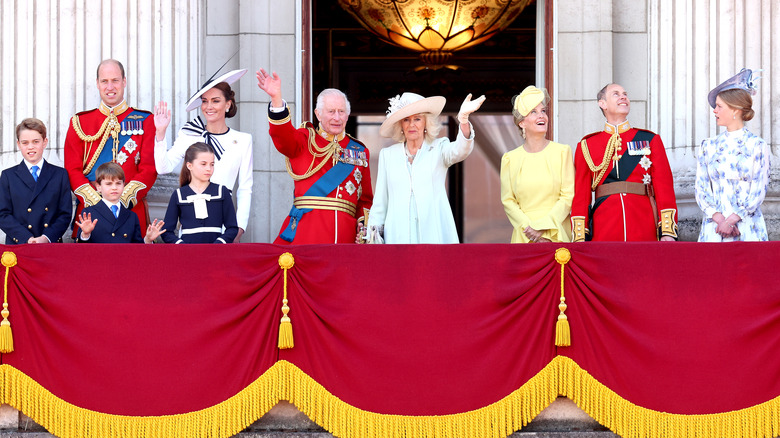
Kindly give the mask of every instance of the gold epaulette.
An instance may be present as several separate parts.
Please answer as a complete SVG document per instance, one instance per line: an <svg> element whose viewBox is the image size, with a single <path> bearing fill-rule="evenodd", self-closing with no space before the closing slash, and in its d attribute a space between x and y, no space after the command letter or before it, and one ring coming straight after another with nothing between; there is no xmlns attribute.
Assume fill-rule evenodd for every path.
<svg viewBox="0 0 780 438"><path fill-rule="evenodd" d="M364 143L359 140L355 137L347 133L344 134L348 137L353 141L368 149Z"/></svg>
<svg viewBox="0 0 780 438"><path fill-rule="evenodd" d="M147 186L139 181L133 180L127 183L120 198L120 200L126 208L131 209L136 205L137 201L137 196L138 192L146 188Z"/></svg>
<svg viewBox="0 0 780 438"><path fill-rule="evenodd" d="M661 217L659 225L661 230L661 236L669 236L674 238L678 238L678 225L674 218L676 211L675 209L662 209L661 212Z"/></svg>

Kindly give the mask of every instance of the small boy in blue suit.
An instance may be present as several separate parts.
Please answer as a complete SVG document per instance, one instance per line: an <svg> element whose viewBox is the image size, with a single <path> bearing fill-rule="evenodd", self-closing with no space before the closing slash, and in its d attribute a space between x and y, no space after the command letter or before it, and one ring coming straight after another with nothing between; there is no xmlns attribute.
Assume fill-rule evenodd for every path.
<svg viewBox="0 0 780 438"><path fill-rule="evenodd" d="M34 118L26 118L16 128L17 146L24 159L21 163L4 170L0 176L0 227L6 234L5 244L41 243L60 242L70 223L73 206L67 172L61 167L52 164L43 159L43 152L48 143L46 127L42 121Z"/></svg>
<svg viewBox="0 0 780 438"><path fill-rule="evenodd" d="M76 224L80 229L78 233L78 242L99 243L153 243L156 238L166 230L160 230L165 222L156 220L148 226L146 236L142 239L139 220L135 212L127 209L120 201L125 185L125 176L123 168L114 162L108 162L99 166L96 172L96 189L102 197L102 201L92 206L85 208L77 219Z"/></svg>

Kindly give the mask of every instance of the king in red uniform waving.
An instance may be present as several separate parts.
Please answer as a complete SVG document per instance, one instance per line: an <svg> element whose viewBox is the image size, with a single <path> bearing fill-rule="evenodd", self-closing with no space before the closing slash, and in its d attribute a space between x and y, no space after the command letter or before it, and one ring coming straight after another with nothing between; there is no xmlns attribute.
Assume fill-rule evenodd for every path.
<svg viewBox="0 0 780 438"><path fill-rule="evenodd" d="M677 209L672 174L662 141L659 136L649 131L632 128L627 120L630 109L630 101L625 90L619 84L608 84L598 94L598 102L606 119L605 130L585 136L580 142L575 153L575 191L571 216L574 241L596 240L605 241L634 241L677 240Z"/></svg>
<svg viewBox="0 0 780 438"><path fill-rule="evenodd" d="M369 151L364 145L344 132L350 111L349 103L344 93L335 89L326 89L318 95L315 113L320 124L317 129L307 121L298 129L293 128L289 110L281 95L281 82L277 74L269 75L262 69L257 72L258 86L271 97L268 115L270 127L269 131L275 147L286 157L287 171L294 181L294 196L293 205L288 216L284 221L275 244L355 243L358 228L365 223L365 217L371 206L373 197L369 167Z"/></svg>
<svg viewBox="0 0 780 438"><path fill-rule="evenodd" d="M72 117L66 136L64 150L64 164L68 173L71 187L78 200L76 218L86 206L94 205L102 199L94 186L96 168L106 162L114 162L120 165L125 173L126 183L121 199L123 205L137 214L143 235L147 230L148 214L145 196L156 180L157 175L154 160L155 123L151 113L129 107L124 98L126 83L124 67L118 60L109 59L101 62L97 70L97 85L102 99L98 108L76 114Z"/></svg>

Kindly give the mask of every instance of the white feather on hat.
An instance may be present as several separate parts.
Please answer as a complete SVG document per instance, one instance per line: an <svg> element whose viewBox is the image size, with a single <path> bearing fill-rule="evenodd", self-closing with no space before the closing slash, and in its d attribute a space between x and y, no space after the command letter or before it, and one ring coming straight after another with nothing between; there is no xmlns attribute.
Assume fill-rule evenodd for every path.
<svg viewBox="0 0 780 438"><path fill-rule="evenodd" d="M389 99L390 106L387 111L387 117L380 127L380 134L384 137L392 137L395 124L403 119L412 115L426 113L436 117L441 113L446 103L446 99L442 96L434 96L426 98L415 93L405 92L403 94Z"/></svg>

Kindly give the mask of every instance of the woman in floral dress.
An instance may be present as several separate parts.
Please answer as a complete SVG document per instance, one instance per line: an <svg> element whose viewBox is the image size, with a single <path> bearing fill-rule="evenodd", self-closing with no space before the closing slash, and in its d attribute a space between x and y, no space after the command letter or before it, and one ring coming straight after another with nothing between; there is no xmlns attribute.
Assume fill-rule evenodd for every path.
<svg viewBox="0 0 780 438"><path fill-rule="evenodd" d="M740 73L721 84L709 93L709 103L713 107L718 126L726 127L726 131L713 138L704 140L698 152L696 184L696 201L705 214L698 240L702 242L745 241L768 241L767 229L760 207L764 199L769 179L770 161L770 151L766 142L745 128L745 122L753 119L752 96L755 92L751 70L743 69Z"/></svg>

